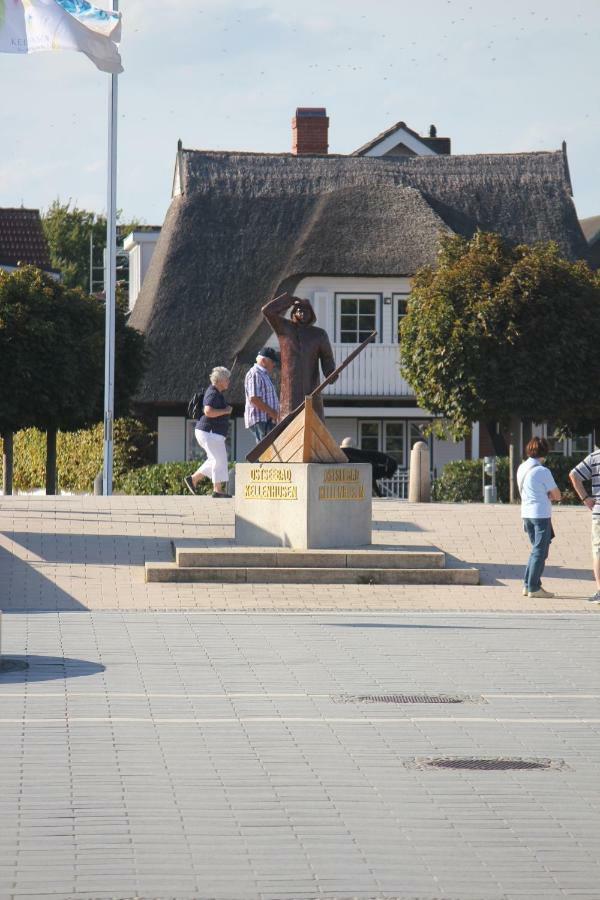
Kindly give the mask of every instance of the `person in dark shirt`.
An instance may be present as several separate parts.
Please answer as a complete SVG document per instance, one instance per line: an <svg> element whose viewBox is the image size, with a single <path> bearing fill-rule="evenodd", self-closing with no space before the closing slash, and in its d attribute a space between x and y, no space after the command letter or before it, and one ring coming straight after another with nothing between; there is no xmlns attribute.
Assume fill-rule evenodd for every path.
<svg viewBox="0 0 600 900"><path fill-rule="evenodd" d="M210 375L211 386L205 391L203 399L203 414L196 423L195 434L196 440L206 454L206 461L191 475L184 479L187 488L194 495L196 486L201 479L210 478L213 483L213 498L231 497L225 490L229 478L227 453L225 441L228 433L229 423L232 407L228 405L223 395L229 386L230 372L224 367L218 366L213 369Z"/></svg>
<svg viewBox="0 0 600 900"><path fill-rule="evenodd" d="M378 480L384 478L392 478L396 470L398 464L392 457L379 451L369 451L356 448L352 438L347 437L342 440L340 447L347 457L349 462L366 462L372 464L372 491L374 496L381 498L382 494L378 484Z"/></svg>

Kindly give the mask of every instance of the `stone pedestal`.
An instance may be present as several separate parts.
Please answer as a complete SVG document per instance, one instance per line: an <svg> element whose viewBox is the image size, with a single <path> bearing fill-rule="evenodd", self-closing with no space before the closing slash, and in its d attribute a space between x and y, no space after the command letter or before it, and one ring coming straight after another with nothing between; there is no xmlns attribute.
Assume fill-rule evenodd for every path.
<svg viewBox="0 0 600 900"><path fill-rule="evenodd" d="M235 541L240 546L287 547L299 549L346 548L365 546L371 544L372 510L371 465L366 463L355 464L275 463L237 463L236 469L235 512Z"/></svg>

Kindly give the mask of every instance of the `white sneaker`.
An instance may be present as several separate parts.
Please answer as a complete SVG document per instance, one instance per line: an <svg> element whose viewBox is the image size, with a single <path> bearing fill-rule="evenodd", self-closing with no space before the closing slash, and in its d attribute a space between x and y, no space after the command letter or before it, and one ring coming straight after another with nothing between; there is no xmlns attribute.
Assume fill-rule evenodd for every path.
<svg viewBox="0 0 600 900"><path fill-rule="evenodd" d="M528 595L528 589L525 585L522 590L522 595L525 597L529 596Z"/></svg>
<svg viewBox="0 0 600 900"><path fill-rule="evenodd" d="M538 591L532 592L528 592L528 598L546 598L550 599L555 597L555 594L544 589L540 588Z"/></svg>
<svg viewBox="0 0 600 900"><path fill-rule="evenodd" d="M588 602L595 602L600 603L600 590L597 590L595 594L592 596L588 598Z"/></svg>

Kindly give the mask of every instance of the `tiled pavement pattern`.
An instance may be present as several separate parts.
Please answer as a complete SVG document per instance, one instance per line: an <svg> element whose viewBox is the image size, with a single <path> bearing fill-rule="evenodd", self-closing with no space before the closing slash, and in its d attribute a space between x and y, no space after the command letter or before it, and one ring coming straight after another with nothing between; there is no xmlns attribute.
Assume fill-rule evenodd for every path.
<svg viewBox="0 0 600 900"><path fill-rule="evenodd" d="M144 584L143 562L172 560L171 542L220 546L231 543L233 536L233 501L188 497L0 497L0 609L57 610L96 609L145 610L155 609L256 610L450 610L578 611L597 614L600 610L584 601L594 591L590 553L590 514L585 508L557 508L554 517L556 536L543 583L560 596L552 601L523 600L520 582L529 546L520 526L519 507L500 506L433 504L414 505L398 501L374 500L374 543L410 548L442 548L448 555L448 565L466 564L480 567L483 586L255 585L218 585Z"/></svg>
<svg viewBox="0 0 600 900"><path fill-rule="evenodd" d="M405 900L596 900L600 895L599 835L600 677L598 662L600 619L580 614L336 613L314 615L111 612L5 614L3 625L5 654L29 657L28 671L0 674L0 899L15 898L228 900L390 898ZM499 772L426 771L413 765L414 758L440 755L545 757L565 764L549 771ZM339 694L401 692L465 692L481 699L454 706L334 703Z"/></svg>

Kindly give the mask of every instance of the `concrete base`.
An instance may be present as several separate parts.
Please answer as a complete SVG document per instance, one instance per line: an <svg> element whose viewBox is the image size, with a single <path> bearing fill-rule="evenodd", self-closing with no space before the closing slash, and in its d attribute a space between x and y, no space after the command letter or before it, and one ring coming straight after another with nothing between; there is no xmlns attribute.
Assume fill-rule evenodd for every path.
<svg viewBox="0 0 600 900"><path fill-rule="evenodd" d="M373 545L369 548L349 550L344 549L310 550L257 548L236 546L208 548L175 545L175 563L145 563L145 580L150 583L295 584L453 584L474 585L479 583L479 570L465 567L452 569L445 568L445 554L438 550L408 550L381 545Z"/></svg>
<svg viewBox="0 0 600 900"><path fill-rule="evenodd" d="M472 568L451 569L439 568L395 568L306 567L302 566L290 568L285 567L265 568L256 566L208 567L181 567L174 563L146 563L146 581L167 583L272 584L324 584L445 585L453 584L474 585L479 584L479 570Z"/></svg>
<svg viewBox="0 0 600 900"><path fill-rule="evenodd" d="M367 546L371 543L372 513L370 464L237 463L236 470L235 515L235 540L239 546L286 547L299 549L338 548L351 548Z"/></svg>

